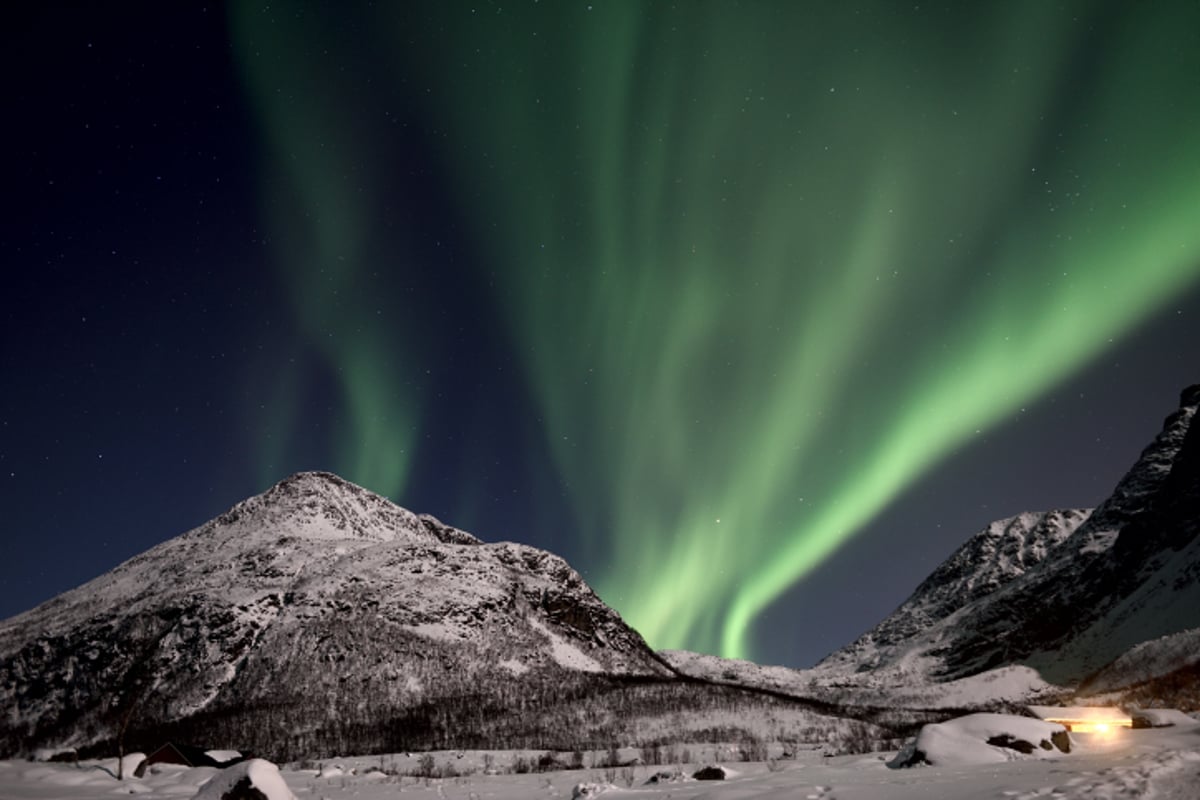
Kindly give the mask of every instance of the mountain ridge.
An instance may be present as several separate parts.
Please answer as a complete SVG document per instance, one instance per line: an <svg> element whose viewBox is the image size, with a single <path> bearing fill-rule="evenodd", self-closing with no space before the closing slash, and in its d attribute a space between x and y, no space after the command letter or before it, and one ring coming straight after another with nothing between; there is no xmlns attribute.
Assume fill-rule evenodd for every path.
<svg viewBox="0 0 1200 800"><path fill-rule="evenodd" d="M744 683L854 703L900 702L941 706L974 695L978 702L1056 697L1080 690L1113 692L1136 683L1159 686L1160 675L1175 675L1169 685L1184 684L1200 662L1190 645L1200 624L1200 424L1194 424L1200 403L1200 384L1182 390L1178 407L1165 418L1161 430L1097 508L1028 512L992 522L963 543L923 581L897 609L855 640L807 670L767 667L687 653L666 654L681 672L712 677L724 674Z"/></svg>
<svg viewBox="0 0 1200 800"><path fill-rule="evenodd" d="M489 543L427 515L416 514L329 472L298 472L218 516L25 613L0 622L0 754L42 745L75 745L106 741L120 718L135 719L134 735L226 742L284 757L388 746L413 749L489 743L605 743L630 734L633 710L692 703L723 709L800 702L806 713L827 713L851 702L873 720L885 708L944 709L1023 702L1091 684L1097 692L1192 681L1197 659L1191 646L1200 627L1200 427L1195 425L1200 386L1192 387L1106 501L1093 510L1032 511L995 521L968 539L879 624L808 671L682 653L654 653L560 556L513 542Z"/></svg>
<svg viewBox="0 0 1200 800"><path fill-rule="evenodd" d="M1090 651L1068 645L1163 569L1161 555L1197 538L1194 523L1173 524L1151 531L1147 523L1163 505L1195 492L1200 428L1192 425L1200 399L1200 385L1182 391L1179 408L1166 418L1161 431L1143 451L1106 500L1093 511L1063 510L996 521L968 541L926 579L900 608L859 639L826 658L816 669L867 671L888 668L950 681L1002 666L1026 662L1054 683L1075 683L1120 654L1096 641ZM1006 547L1024 550L1031 542L1039 557L1001 575L977 555L995 550L994 542L1007 540ZM966 588L967 579L957 575L965 565L967 577L984 582L983 591Z"/></svg>
<svg viewBox="0 0 1200 800"><path fill-rule="evenodd" d="M536 692L546 683L587 682L587 675L667 679L675 674L560 556L512 542L490 544L426 515L417 515L330 473L297 473L203 525L156 546L78 588L0 624L0 695L7 711L0 721L0 741L86 742L111 727L111 704L137 703L140 717L157 724L211 714L238 715L243 708L287 707L295 717L307 719L304 705L329 705L331 720L362 719L366 695L387 715L452 694L468 696L482 685L525 682Z"/></svg>

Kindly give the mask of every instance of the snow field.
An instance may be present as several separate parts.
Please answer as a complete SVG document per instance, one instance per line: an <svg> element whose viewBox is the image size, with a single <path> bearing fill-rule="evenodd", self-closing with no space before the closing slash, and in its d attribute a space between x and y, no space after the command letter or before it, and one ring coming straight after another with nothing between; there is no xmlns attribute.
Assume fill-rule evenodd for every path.
<svg viewBox="0 0 1200 800"><path fill-rule="evenodd" d="M795 760L736 764L726 781L667 781L647 785L646 780L666 767L638 766L608 770L601 768L541 773L486 775L481 771L489 761L495 768L541 755L535 751L451 752L434 754L434 762L478 766L481 772L453 778L417 778L380 771L416 766L425 754L402 754L325 760L320 769L288 766L274 773L264 761L258 768L239 765L267 785L277 775L298 800L383 800L401 795L412 800L532 800L588 796L628 800L921 800L932 797L959 800L1017 800L1152 797L1162 800L1195 800L1200 778L1200 725L1179 725L1169 728L1074 736L1073 753L993 763L974 763L894 769L886 765L894 753L827 758L811 751L800 752ZM96 800L126 793L153 800L197 797L206 783L211 787L237 780L237 767L224 771L156 765L143 780L131 779L119 785L109 771L116 763L110 760L79 765L0 761L0 796L6 800ZM722 746L690 745L697 762L682 767L689 775ZM583 783L600 794L575 794ZM622 758L636 754L628 748L619 752Z"/></svg>
<svg viewBox="0 0 1200 800"><path fill-rule="evenodd" d="M1076 776L1058 785L1024 793L1004 792L1018 800L1037 800L1042 797L1061 800L1119 800L1126 798L1154 796L1158 800L1194 800L1200 792L1200 751L1169 751L1152 756L1133 766L1118 766Z"/></svg>

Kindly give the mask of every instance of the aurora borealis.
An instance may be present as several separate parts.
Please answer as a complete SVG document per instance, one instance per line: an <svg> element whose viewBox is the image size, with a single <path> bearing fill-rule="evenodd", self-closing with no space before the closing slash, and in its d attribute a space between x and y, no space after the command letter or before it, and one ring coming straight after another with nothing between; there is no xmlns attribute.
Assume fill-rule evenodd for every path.
<svg viewBox="0 0 1200 800"><path fill-rule="evenodd" d="M217 373L200 359L148 361L137 402L155 410L211 395L225 412L198 403L163 424L200 470L231 476L190 519L157 516L161 540L298 469L324 468L487 538L517 538L563 553L653 646L802 663L854 637L865 625L827 608L830 642L798 644L813 621L805 585L887 583L888 557L861 558L843 580L832 574L855 541L903 540L928 569L979 526L1040 503L1080 504L1100 501L1185 384L1194 382L1200 315L1200 8L1193 3L963 4L955 9L864 3L525 3L233 6L198 29L196 49L224 70L163 80L163 98L215 96L175 112L188 120L162 158L182 160L221 108L209 149L222 153L226 224L200 223L188 202L157 220L152 202L114 226L87 218L88 193L38 206L20 232L5 237L10 263L51 261L48 231L72 229L137 240L138 223L164 232L122 283L68 282L67 306L116 306L128 317L106 334L114 352L149 353L149 342L195 342L197 309L226 308L221 320L197 322L207 345L234 356ZM111 374L61 406L42 399L65 392L52 364L75 363L68 334L33 339L27 320L55 302L44 298L8 315L5 375L16 387L4 409L5 504L30 503L46 474L28 466L45 443L15 435L35 406L74 421L76 443L96 428L88 394L125 380ZM950 509L900 509L950 464L1001 464L996 483L942 499ZM128 466L164 451L163 437L135 430L105 438ZM1103 415L1125 445L1058 453ZM170 43L171 11L135 34L129 40ZM188 165L190 199L213 166L200 158ZM113 141L157 133L125 116ZM53 159L33 159L27 180L43 188ZM1047 408L1084 393L1089 417ZM159 318L159 294L182 297L175 313ZM1092 469L1099 451L1108 459L1094 485L1077 474ZM60 268L95 274L82 251ZM50 298L46 284L27 276L29 296ZM51 105L33 128L70 116ZM933 519L964 526L933 536ZM122 389L100 403L131 402ZM157 115L131 101L128 115ZM1015 454L1002 441L1040 448ZM1004 507L978 509L979 495Z"/></svg>

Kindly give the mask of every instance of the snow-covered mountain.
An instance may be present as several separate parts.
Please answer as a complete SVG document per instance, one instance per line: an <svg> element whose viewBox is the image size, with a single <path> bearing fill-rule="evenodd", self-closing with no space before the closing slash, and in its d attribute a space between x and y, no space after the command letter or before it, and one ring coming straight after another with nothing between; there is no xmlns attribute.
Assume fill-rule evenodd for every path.
<svg viewBox="0 0 1200 800"><path fill-rule="evenodd" d="M1094 510L1073 509L1023 514L996 521L970 538L929 576L898 609L865 634L809 670L769 667L686 652L662 653L678 671L704 679L852 705L900 708L973 708L1063 696L1071 692L1103 700L1200 702L1200 457L1200 424L1193 424L1200 401L1199 384L1183 391L1180 405L1107 499Z"/></svg>
<svg viewBox="0 0 1200 800"><path fill-rule="evenodd" d="M962 608L981 601L1039 564L1088 518L1089 510L1073 509L1040 513L1026 513L993 522L966 542L921 583L905 603L877 626L850 645L826 658L822 665L840 671L865 672L895 660L898 653L906 653L911 643L926 635Z"/></svg>
<svg viewBox="0 0 1200 800"><path fill-rule="evenodd" d="M124 728L133 737L227 743L279 758L337 752L473 746L544 747L547 741L605 747L620 736L646 736L634 720L651 708L661 721L712 709L743 716L746 708L771 704L809 722L818 712L854 713L836 703L875 707L865 718L885 724L887 708L951 708L1020 701L1076 685L1093 692L1196 682L1200 661L1194 646L1200 623L1200 425L1192 425L1200 402L1200 386L1194 386L1108 500L1095 509L1028 513L993 523L963 544L888 619L810 671L771 668L684 653L654 654L560 557L516 543L488 544L428 516L418 515L328 473L298 473L216 519L26 613L0 623L0 756L51 746L112 740ZM789 697L813 697L823 702L797 705Z"/></svg>
<svg viewBox="0 0 1200 800"><path fill-rule="evenodd" d="M1022 515L993 523L973 537L928 577L899 609L852 644L826 658L812 673L827 680L864 672L863 682L873 685L950 681L1017 664L1033 669L1051 683L1072 686L1145 641L1200 627L1200 425L1192 425L1200 400L1200 385L1183 391L1181 405L1104 503L1091 512L1074 510Z"/></svg>
<svg viewBox="0 0 1200 800"><path fill-rule="evenodd" d="M212 737L212 731L261 727L267 722L288 728L296 751L306 750L305 741L327 741L356 726L387 724L395 729L434 724L412 708L489 694L478 713L500 713L517 693L529 704L547 687L583 685L591 678L672 676L672 672L564 560L547 552L514 543L486 544L429 516L416 515L330 473L300 473L239 504L211 522L149 550L96 579L0 625L0 742L7 753L42 744L81 744L111 735L125 718L134 729L169 723Z"/></svg>

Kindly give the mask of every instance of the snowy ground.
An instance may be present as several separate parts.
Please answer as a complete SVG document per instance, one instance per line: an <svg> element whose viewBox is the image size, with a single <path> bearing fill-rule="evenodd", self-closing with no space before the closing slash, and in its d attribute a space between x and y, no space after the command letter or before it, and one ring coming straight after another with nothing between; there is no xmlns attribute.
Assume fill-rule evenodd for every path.
<svg viewBox="0 0 1200 800"><path fill-rule="evenodd" d="M1200 782L1200 725L1151 730L1118 730L1109 735L1078 734L1072 754L976 765L890 769L886 763L893 754L825 758L809 750L794 759L768 763L726 763L733 774L724 782L672 782L645 786L647 778L666 767L639 766L608 773L595 769L516 775L487 775L479 773L457 778L421 779L381 773L379 756L324 761L324 776L313 769L284 768L281 774L298 800L380 800L397 796L473 800L535 800L539 798L571 798L577 784L613 780L616 785L600 796L614 800L784 800L954 799L1037 800L1098 799L1152 796L1161 800L1195 800ZM217 770L162 767L144 780L129 779L119 784L98 761L79 766L9 761L0 763L0 797L4 800L88 800L133 793L148 800L190 798ZM440 755L440 763L454 761L470 769L485 767L484 754L449 754ZM402 767L420 758L416 755L383 756L383 768ZM495 767L509 765L518 754L498 753L485 760Z"/></svg>

